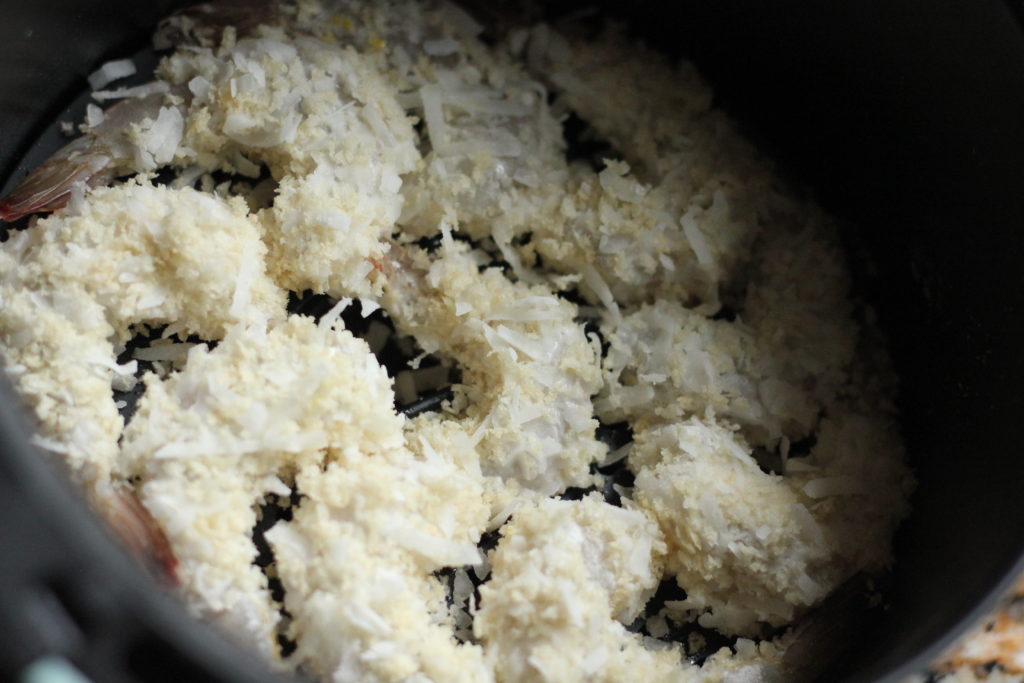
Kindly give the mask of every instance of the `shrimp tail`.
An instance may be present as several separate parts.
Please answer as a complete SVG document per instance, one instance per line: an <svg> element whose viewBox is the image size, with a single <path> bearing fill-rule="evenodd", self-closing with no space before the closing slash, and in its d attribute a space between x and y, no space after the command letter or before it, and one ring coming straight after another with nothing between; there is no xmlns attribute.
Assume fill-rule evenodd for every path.
<svg viewBox="0 0 1024 683"><path fill-rule="evenodd" d="M254 34L259 26L279 24L282 19L277 4L263 0L215 0L185 7L161 21L153 37L154 48L161 51L182 45L212 46L218 43L225 29L231 27L235 29L237 37L245 37Z"/></svg>
<svg viewBox="0 0 1024 683"><path fill-rule="evenodd" d="M108 183L113 177L112 161L111 156L94 151L89 136L84 136L65 146L32 172L7 195L0 200L0 220L11 222L33 213L54 211L67 205L77 184L83 183L91 187Z"/></svg>
<svg viewBox="0 0 1024 683"><path fill-rule="evenodd" d="M166 536L157 522L132 490L118 487L105 501L102 510L104 517L116 535L125 545L134 557L144 564L157 570L157 577L167 579L173 586L179 583L177 573L178 561Z"/></svg>

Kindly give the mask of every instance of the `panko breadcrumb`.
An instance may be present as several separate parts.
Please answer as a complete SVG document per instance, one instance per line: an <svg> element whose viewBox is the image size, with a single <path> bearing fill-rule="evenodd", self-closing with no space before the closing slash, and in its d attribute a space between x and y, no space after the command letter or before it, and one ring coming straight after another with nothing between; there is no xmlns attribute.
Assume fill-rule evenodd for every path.
<svg viewBox="0 0 1024 683"><path fill-rule="evenodd" d="M639 634L628 632L622 622L630 623L657 585L664 545L654 525L643 514L610 506L595 494L578 501L545 500L534 506L520 508L504 531L502 541L492 555L491 580L481 588L481 607L473 628L483 643L486 656L503 681L623 680L643 671L647 680L675 680L680 676L681 658L678 646L648 650Z"/></svg>
<svg viewBox="0 0 1024 683"><path fill-rule="evenodd" d="M397 249L385 304L401 330L414 335L426 351L439 351L458 360L463 374L457 402L465 407L462 422L479 449L482 472L509 480L548 496L572 486L587 486L591 480L588 465L603 454L603 445L596 440L590 397L600 389L597 353L574 318L577 307L553 295L547 288L509 282L498 269L479 270L479 263L465 246L448 238L438 254L432 256L418 249Z"/></svg>
<svg viewBox="0 0 1024 683"><path fill-rule="evenodd" d="M286 294L264 273L265 248L258 228L240 198L224 199L185 189L160 188L141 181L96 190L58 214L38 221L32 228L10 236L0 252L0 332L9 378L38 415L43 446L66 456L72 474L90 489L106 486L111 476L124 476L117 469L118 439L124 426L111 394L111 385L125 390L135 384L135 360L120 366L116 360L136 325L175 324L184 336L192 332L206 339L221 338L230 326L248 321L283 321Z"/></svg>
<svg viewBox="0 0 1024 683"><path fill-rule="evenodd" d="M795 199L720 110L692 65L671 63L611 27L598 34L544 25L515 29L486 44L472 15L443 0L298 0L267 6L237 27L207 24L218 14L181 14L164 23L159 40L180 44L160 61L154 82L95 98L125 97L121 105L91 107L69 162L103 179L136 174L108 187L71 184L67 205L0 244L0 340L8 376L38 419L35 442L60 457L100 512L129 490L157 524L178 561L176 590L192 613L222 626L276 668L331 681L780 681L799 629L786 630L852 577L882 573L891 561L889 543L912 488L892 407L892 378L875 330L861 324L835 227L812 203ZM451 385L432 411L408 418L394 407L419 386L370 352L384 347L385 319L418 364L430 353ZM716 631L732 644L691 660L695 646L669 637L680 624ZM355 298L364 317L382 307L362 342L342 322ZM325 294L332 308L315 319L287 304ZM602 150L599 155L577 155L571 127ZM685 598L658 602L651 597L674 582ZM119 63L98 72L105 80L132 70ZM608 432L632 441L610 452ZM135 407L113 396L142 391Z"/></svg>

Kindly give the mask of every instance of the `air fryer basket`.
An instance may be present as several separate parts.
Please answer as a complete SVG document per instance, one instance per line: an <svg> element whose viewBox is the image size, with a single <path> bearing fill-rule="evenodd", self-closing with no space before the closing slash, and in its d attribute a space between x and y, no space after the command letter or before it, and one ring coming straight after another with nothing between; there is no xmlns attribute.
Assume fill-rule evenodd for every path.
<svg viewBox="0 0 1024 683"><path fill-rule="evenodd" d="M1019 503L1024 468L1015 427L1024 411L1024 355L1020 349L1024 294L1024 36L1015 0L921 0L798 2L791 0L689 0L678 2L597 3L605 13L625 15L648 41L697 62L721 101L757 142L794 178L810 186L823 204L852 226L847 240L861 263L857 287L876 307L902 380L901 408L908 450L919 479L913 514L898 534L886 609L877 611L853 633L835 633L851 645L822 681L896 681L926 665L956 634L987 610L1023 567L1024 513ZM0 566L0 677L7 679L47 652L64 655L95 680L272 680L253 657L201 624L196 624L116 547L61 478L27 443L28 421L5 385L0 391L0 540L4 557ZM104 60L131 53L145 42L154 23L177 3L171 0L143 3L102 0L54 0L6 6L0 41L0 180L16 176L31 144L85 86L83 77ZM558 2L558 9L595 3Z"/></svg>

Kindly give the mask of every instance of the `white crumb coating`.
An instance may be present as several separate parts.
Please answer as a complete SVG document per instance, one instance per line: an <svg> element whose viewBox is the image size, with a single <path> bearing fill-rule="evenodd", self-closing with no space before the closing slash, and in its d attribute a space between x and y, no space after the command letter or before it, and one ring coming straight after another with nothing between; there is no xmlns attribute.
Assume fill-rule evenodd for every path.
<svg viewBox="0 0 1024 683"><path fill-rule="evenodd" d="M15 234L0 248L0 330L9 377L37 414L46 447L66 454L77 477L100 486L116 467L117 443L123 424L111 396L111 387L126 389L134 385L135 360L119 366L116 357L135 326L175 324L179 331L215 340L239 322L281 320L286 294L270 281L262 266L265 251L258 228L239 199L226 200L193 191L154 187L143 181L92 190L87 201L77 201L61 213L37 222L32 229Z"/></svg>
<svg viewBox="0 0 1024 683"><path fill-rule="evenodd" d="M534 259L528 248L521 256L513 241L557 218L570 174L559 115L548 105L546 88L505 52L488 48L479 37L483 27L455 4L447 2L412 3L377 0L370 2L331 2L324 7L304 2L298 23L371 51L393 79L407 112L423 123L420 144L423 155L423 167L407 178L402 190L404 202L399 224L406 235L432 237L441 221L474 238L491 240L521 280L535 283L543 277L523 263Z"/></svg>
<svg viewBox="0 0 1024 683"><path fill-rule="evenodd" d="M346 331L316 325L311 319L296 316L268 331L258 327L232 329L212 351L202 344L191 349L185 369L164 381L151 374L146 377L146 391L124 435L122 471L138 477L140 498L163 529L181 566L180 581L191 610L226 625L228 632L247 634L267 655L276 652L274 628L279 617L270 600L265 577L253 563L257 553L250 534L257 518L253 506L268 493L287 494L289 490L280 478L290 479L297 468L322 461L325 448L341 457L351 453L373 453L402 445L403 418L393 413L390 380L363 343Z"/></svg>
<svg viewBox="0 0 1024 683"><path fill-rule="evenodd" d="M592 264L620 303L640 303L656 297L674 298L713 314L751 256L752 244L764 225L776 222L786 206L777 193L769 165L733 130L733 123L711 105L711 91L689 63L675 65L618 31L610 30L597 40L566 38L543 24L510 40L522 53L531 70L557 94L556 107L572 110L610 143L622 160L609 162L597 177L587 171L575 171L568 202L560 207L561 217L541 227L537 248L545 259L570 272L579 272L585 264Z"/></svg>
<svg viewBox="0 0 1024 683"><path fill-rule="evenodd" d="M641 636L628 632L616 617L630 620L658 583L658 564L664 547L657 528L640 513L617 508L593 496L577 501L548 500L518 510L504 530L498 547L491 555L491 580L480 589L482 605L474 623L474 633L483 642L485 654L499 681L551 681L684 680L679 646L657 650L647 649Z"/></svg>
<svg viewBox="0 0 1024 683"><path fill-rule="evenodd" d="M724 418L742 425L750 440L758 444L775 444L784 435L795 442L807 434L816 421L820 407L801 389L780 379L775 366L776 360L745 324L712 320L674 302L662 300L629 313L609 334L609 351L603 362L606 378L604 390L594 406L602 420L613 422L629 419L640 425L677 421L691 415L702 415L709 409Z"/></svg>
<svg viewBox="0 0 1024 683"><path fill-rule="evenodd" d="M449 239L433 257L415 247L404 247L391 268L384 304L402 331L414 335L426 352L438 351L457 359L462 372L459 420L478 447L483 473L517 481L524 487L548 495L591 482L588 465L604 453L605 448L596 438L590 398L601 386L594 347L575 318L576 306L553 295L547 288L510 282L498 268L479 269L479 260L465 245Z"/></svg>
<svg viewBox="0 0 1024 683"><path fill-rule="evenodd" d="M494 31L446 0L292 0L260 10L268 25L218 26L218 12L192 8L176 16L183 43L161 59L153 82L121 92L93 93L105 109L90 105L66 173L79 178L80 164L104 166L88 184L71 184L69 204L0 243L0 345L7 375L37 418L35 444L61 457L98 511L127 510L136 495L177 561L177 589L190 610L251 645L276 669L330 681L684 681L776 683L787 679L787 653L836 590L888 568L893 530L906 515L913 479L905 464L893 403L895 380L868 308L854 301L837 228L813 203L796 199L721 111L692 65L670 63L613 27L594 34L581 23ZM736 639L716 652L680 638L694 623ZM302 314L327 300L334 306L317 321ZM664 601L675 582L686 599ZM496 5L483 16L509 20Z"/></svg>
<svg viewBox="0 0 1024 683"><path fill-rule="evenodd" d="M402 208L402 175L415 170L421 162L411 122L397 102L394 89L369 57L307 35L290 36L284 29L262 28L259 36L224 42L218 49L204 48L176 53L163 62L159 73L172 84L190 91L184 118L184 134L174 163L180 166L197 165L204 169L224 169L255 177L264 163L280 184L272 207L261 214L269 251L270 273L281 286L297 291L309 289L334 295L370 296L377 291L370 276L374 261L380 261L388 245L380 238L389 236Z"/></svg>
<svg viewBox="0 0 1024 683"><path fill-rule="evenodd" d="M505 478L499 475L485 474L486 469L480 461L487 453L479 447L481 433L470 429L464 420L452 419L452 415L442 412L424 412L406 423L406 444L413 452L431 457L440 456L458 470L479 483L481 496L489 511L486 529L490 531L500 527L516 509L532 501L542 498L543 494L525 487L516 478Z"/></svg>
<svg viewBox="0 0 1024 683"><path fill-rule="evenodd" d="M297 637L298 649L293 656L303 669L334 682L417 680L484 682L493 678L478 645L458 644L444 618L444 592L432 572L445 567L479 563L481 558L475 544L489 513L482 501L479 481L465 475L438 456L422 458L400 448L389 454L348 456L322 469L314 465L299 472L295 482L304 497L291 522L281 522L267 533L286 592L286 606L293 618L289 633Z"/></svg>
<svg viewBox="0 0 1024 683"><path fill-rule="evenodd" d="M784 476L762 472L741 435L715 422L696 418L637 432L629 463L636 473L634 504L657 520L668 544L665 566L688 595L684 606L701 615L701 623L728 633L758 635L761 621L777 626L789 623L803 610L817 603L857 572L879 572L888 561L888 540L893 530L891 513L904 514L911 481L902 464L902 448L885 419L848 413L826 420L811 454ZM845 441L857 430L858 438Z"/></svg>
<svg viewBox="0 0 1024 683"><path fill-rule="evenodd" d="M735 264L725 263L739 252L730 234L739 231L735 239L748 244L754 231L734 214L745 205L730 205L722 192L715 191L680 204L680 190L667 178L645 182L636 176L627 162L605 158L603 168L596 173L585 167L573 166L563 192L543 205L552 209L532 221L533 248L545 265L561 273L582 275L581 291L594 303L634 304L662 297L677 299L713 312L720 306L720 289Z"/></svg>
<svg viewBox="0 0 1024 683"><path fill-rule="evenodd" d="M828 220L812 209L786 229L777 229L765 234L758 246L759 255L749 279L741 315L777 364L776 372L779 379L801 389L812 403L827 409L841 397L843 401L867 399L866 408L874 412L892 412L891 402L880 388L865 385L885 379L887 367L856 367L858 346L871 346L873 341L865 341L871 330L855 321L855 309L845 257L834 227Z"/></svg>
<svg viewBox="0 0 1024 683"><path fill-rule="evenodd" d="M0 255L0 271L4 280L0 288L0 343L3 347L6 376L37 419L35 442L46 449L60 454L72 476L90 494L110 480L118 452L117 441L123 427L123 420L115 406L110 389L115 378L127 374L130 379L135 368L118 366L112 343L108 339L112 332L101 307L80 291L35 291L10 285L10 278L18 264L5 249Z"/></svg>
<svg viewBox="0 0 1024 683"><path fill-rule="evenodd" d="M835 237L811 210L808 224L763 235L742 307L735 320L711 320L674 302L660 301L633 311L608 333L609 351L604 361L606 384L594 407L603 420L630 419L637 438L628 460L636 475L636 503L656 516L675 550L668 563L702 623L732 633L757 634L760 621L778 625L790 622L858 572L876 573L885 567L894 520L903 518L912 485L891 415L891 404L875 379L885 372L857 361L857 345L865 338L854 322L847 275ZM776 454L783 476L767 475L759 469L751 447ZM814 436L811 451L788 457L792 444Z"/></svg>
<svg viewBox="0 0 1024 683"><path fill-rule="evenodd" d="M174 460L149 466L139 489L139 498L162 529L178 562L177 576L179 591L190 613L216 625L237 642L256 649L267 662L280 666L275 633L281 616L272 601L265 576L254 563L258 553L250 536L258 518L253 505L265 495L267 486L284 487L273 475L260 475L248 467L235 470L208 462L219 453L211 451L209 455L187 460Z"/></svg>
<svg viewBox="0 0 1024 683"><path fill-rule="evenodd" d="M665 565L687 594L688 606L701 612L710 606L715 620L733 633L756 634L757 621L780 625L790 622L799 608L815 604L848 575L847 568L834 565L829 540L806 506L810 501L792 489L783 477L761 472L741 437L714 423L695 419L637 433L629 463L637 471L634 503L657 520L669 546Z"/></svg>
<svg viewBox="0 0 1024 683"><path fill-rule="evenodd" d="M322 450L364 452L386 451L403 444L404 417L394 413L391 380L364 343L344 329L321 325L304 316L293 316L267 331L259 327L235 328L212 350L203 345L191 348L185 369L163 381L154 375L146 376L146 389L133 420L125 430L124 461L130 471L140 466L153 467L162 462L218 454L225 466L237 461L266 468L303 465Z"/></svg>
<svg viewBox="0 0 1024 683"><path fill-rule="evenodd" d="M847 386L860 332L853 320L846 272L837 241L826 225L816 229L771 233L759 242L758 257L741 310L735 321L710 319L673 301L661 300L633 311L609 332L610 349L603 362L606 379L602 395L595 404L599 417L608 420L636 419L641 425L671 421L713 410L717 416L741 425L749 443L774 447L784 438L795 443L813 434L822 413L835 406Z"/></svg>
<svg viewBox="0 0 1024 683"><path fill-rule="evenodd" d="M411 234L433 234L440 219L454 220L459 229L476 238L491 237L513 261L512 238L527 231L543 213L545 202L557 201L567 176L561 123L546 101L546 89L518 63L499 51L489 50L478 38L480 27L453 5L441 2L426 6L409 3L370 2L352 10L358 24L385 42L389 70L395 75L408 109L425 123L424 166L404 191L406 200L400 224Z"/></svg>
<svg viewBox="0 0 1024 683"><path fill-rule="evenodd" d="M40 220L34 227L5 243L5 251L18 261L10 277L22 288L35 290L80 289L102 308L118 343L131 338L130 326L142 323L152 326L175 323L182 333L213 340L222 337L229 326L242 322L281 320L286 294L266 276L263 265L266 252L259 227L241 199L211 196L189 188L177 189L154 186L143 180L91 191L87 201L76 202L60 214Z"/></svg>
<svg viewBox="0 0 1024 683"><path fill-rule="evenodd" d="M521 279L537 278L537 273L523 266L541 258L546 269L572 276L583 274L582 291L592 302L600 302L605 286L619 303L634 303L665 295L701 304L713 311L719 304L719 287L747 257L750 244L770 210L769 176L763 163L733 135L716 135L730 124L716 112L707 112L707 89L690 70L682 80L674 70L663 68L657 73L661 87L635 92L636 84L649 81L650 54L635 55L615 42L616 58L629 66L610 77L604 68L592 72L585 60L577 71L573 55L557 53L558 68L530 73L507 51L487 51L475 34L480 31L453 19L454 8L441 3L431 9L411 3L341 3L336 16L352 27L343 38L366 44L384 40L387 63L398 80L408 110L426 123L424 168L405 186L401 226L412 235L431 235L442 219L475 238L491 237ZM599 172L584 164L567 162L561 124L566 107L549 105L544 79L573 106L577 103L563 81L581 79L581 88L621 112L618 102L623 90L644 103L636 125L639 131L674 120L661 114L689 96L702 103L697 122L685 116L661 135L672 144L667 153L679 156L674 165L645 168L639 178L613 153ZM544 60L538 37L526 50L531 61ZM529 232L533 240L517 254L512 240ZM635 143L618 150L631 160ZM759 213L752 208L753 197L765 205Z"/></svg>

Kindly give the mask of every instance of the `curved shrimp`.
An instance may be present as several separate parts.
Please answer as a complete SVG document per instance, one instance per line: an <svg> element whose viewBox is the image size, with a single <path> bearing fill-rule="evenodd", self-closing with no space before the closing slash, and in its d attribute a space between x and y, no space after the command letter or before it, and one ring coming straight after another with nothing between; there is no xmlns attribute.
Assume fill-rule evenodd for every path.
<svg viewBox="0 0 1024 683"><path fill-rule="evenodd" d="M224 336L226 328L259 322L247 312L261 309L270 321L284 316L285 293L275 288L263 272L263 249L256 224L240 205L188 189L176 190L130 181L112 188L99 188L75 210L47 218L34 227L15 234L0 247L0 343L4 348L8 377L38 417L36 444L57 454L94 509L135 556L158 568L176 585L178 577L176 555L161 523L137 498L129 485L119 442L125 425L112 394L112 387L123 390L135 384L136 361L118 365L119 346L130 339L133 325L175 323L186 335L190 329L208 340ZM185 242L191 247L175 261L181 272L160 267L167 255Z"/></svg>
<svg viewBox="0 0 1024 683"><path fill-rule="evenodd" d="M11 222L32 213L53 211L66 205L70 199L72 188L81 183L91 186L106 184L114 175L109 172L110 156L93 149L93 141L89 136L77 139L65 146L32 172L10 193L0 200L0 219Z"/></svg>
<svg viewBox="0 0 1024 683"><path fill-rule="evenodd" d="M269 492L287 496L290 487L278 478L293 479L304 499L291 522L279 522L267 532L294 621L290 628L299 643L296 659L325 677L344 667L349 642L380 650L384 659L365 657L370 671L393 665L412 648L423 647L416 666L430 673L438 648L448 649L444 661L460 655L482 673L480 654L459 648L429 614L440 586L431 574L441 568L478 562L476 544L488 515L477 482L433 450L419 454L405 445L404 418L395 411L390 378L363 343L328 315L318 324L304 316L295 316L269 330L235 328L212 350L196 349L181 372L163 381L151 376L135 417L124 433L123 456L140 479L140 497L166 532L181 561L181 588L192 610L249 637L273 660L278 617L264 575L252 564L257 552L250 534L256 520L255 504ZM365 630L359 616L368 612L381 627ZM436 673L433 680L454 680L451 675ZM261 372L244 371L255 361ZM464 680L486 680L463 673Z"/></svg>
<svg viewBox="0 0 1024 683"><path fill-rule="evenodd" d="M646 649L641 635L626 630L657 586L664 544L655 524L638 511L616 508L593 496L577 501L545 500L520 509L502 532L501 542L491 556L491 580L480 588L481 604L473 629L501 680L508 682L578 680L609 682L634 679L636 670L644 671L643 680L688 682L698 680L688 669L680 669L680 650L677 644L660 650ZM533 613L522 610L524 598L544 608ZM593 652L615 653L614 657L583 656ZM565 653L579 653L575 659Z"/></svg>
<svg viewBox="0 0 1024 683"><path fill-rule="evenodd" d="M548 288L510 282L498 269L479 270L478 261L466 245L448 240L434 256L412 247L392 247L394 260L383 303L400 329L415 336L424 350L443 352L456 360L462 371L461 398L466 404L463 415L454 420L476 446L484 474L547 496L571 486L588 486L591 480L587 466L604 453L604 446L596 440L590 397L600 386L595 350L575 318L576 306L553 295Z"/></svg>
<svg viewBox="0 0 1024 683"><path fill-rule="evenodd" d="M85 186L93 188L105 185L118 176L134 171L151 170L145 167L169 160L164 149L147 149L144 133L158 125L158 132L166 132L180 139L182 128L181 107L164 107L168 87L164 86L154 93L124 100L106 110L102 122L92 127L81 136L63 147L30 173L7 195L0 200L0 219L10 222L30 214L54 211L67 205L77 187Z"/></svg>
<svg viewBox="0 0 1024 683"><path fill-rule="evenodd" d="M164 60L154 87L165 90L110 107L102 121L45 163L0 202L0 219L11 221L34 212L54 210L68 204L76 187L97 187L124 173L152 171L162 165L255 174L264 163L279 182L274 205L263 213L273 275L284 286L297 291L307 289L339 296L373 297L378 288L373 283L373 261L380 262L388 245L381 239L391 232L402 207L402 175L412 172L420 161L411 121L385 86L387 78L374 59L311 37L304 27L289 26L286 32L249 29L259 36L225 41L218 52L204 47L175 53ZM230 20L239 4L228 2L197 6L171 20L193 31ZM180 40L199 40L186 31L176 37ZM381 142L370 150L364 141L375 138ZM263 13L249 23L262 24Z"/></svg>
<svg viewBox="0 0 1024 683"><path fill-rule="evenodd" d="M888 535L905 511L911 478L902 463L902 447L892 436L891 416L875 383L885 383L883 371L852 372L848 369L867 362L857 350L859 330L846 299L849 284L836 237L825 230L798 232L777 230L763 235L749 281L742 321L713 320L668 300L630 312L607 338L610 346L604 365L606 384L594 407L606 421L629 420L635 436L628 463L636 477L634 503L659 521L670 546L667 568L687 594L686 609L704 613L700 623L734 634L756 634L764 622L781 626L814 606L855 571L877 572L888 560ZM777 451L781 476L762 471L754 450Z"/></svg>
<svg viewBox="0 0 1024 683"><path fill-rule="evenodd" d="M0 220L12 222L30 214L54 211L67 205L77 187L93 188L105 185L121 175L152 170L171 161L184 132L184 119L191 94L186 87L171 88L161 80L140 86L140 95L123 100L104 111L102 121L56 152L31 172L8 194L0 200ZM238 0L222 0L188 7L163 20L154 35L156 49L165 49L182 44L207 45L219 38L225 29L232 27L237 38L250 35L263 25L279 23L281 16L275 3L249 3Z"/></svg>
<svg viewBox="0 0 1024 683"><path fill-rule="evenodd" d="M811 453L783 477L761 471L746 440L730 428L703 417L636 431L629 464L636 475L632 504L658 522L668 545L665 569L688 594L680 608L701 615L699 623L728 634L750 636L762 635L764 623L780 626L807 612L855 573L876 574L889 562L887 540L907 509L906 498L911 477L901 462L902 449L892 435L892 424L882 417L847 412L827 420ZM842 498L856 503L838 504Z"/></svg>

